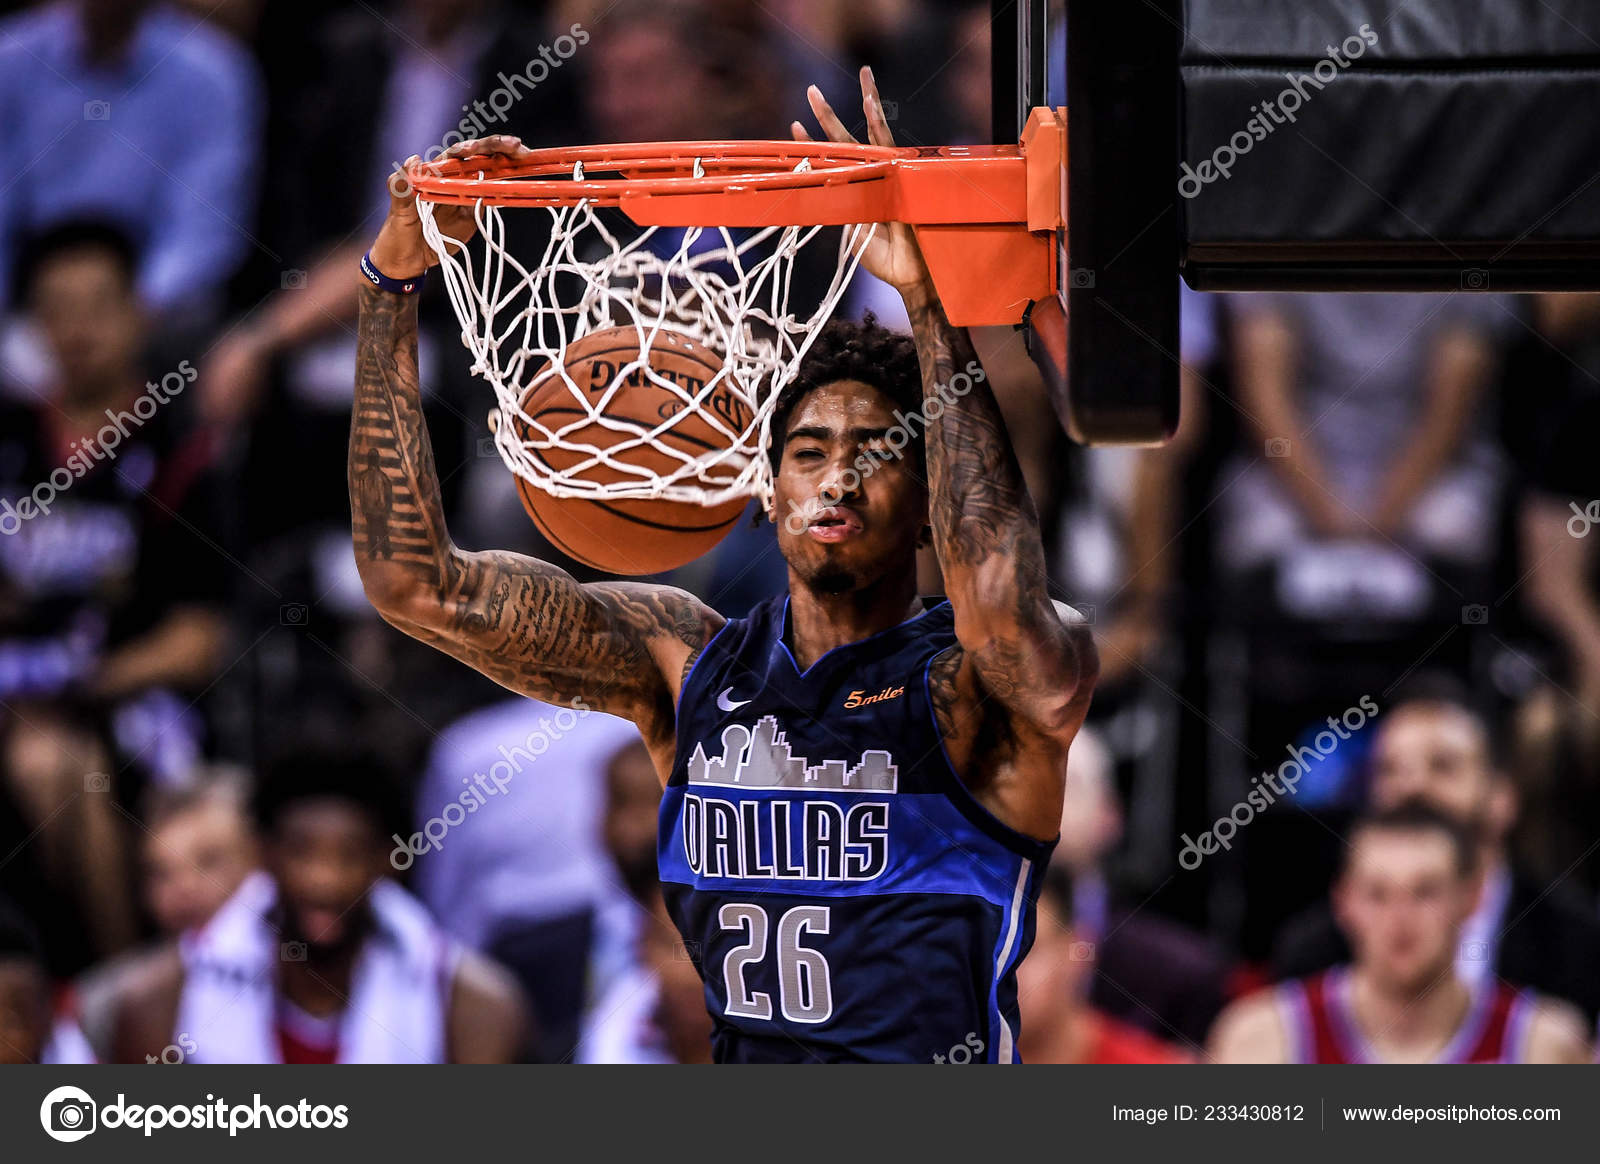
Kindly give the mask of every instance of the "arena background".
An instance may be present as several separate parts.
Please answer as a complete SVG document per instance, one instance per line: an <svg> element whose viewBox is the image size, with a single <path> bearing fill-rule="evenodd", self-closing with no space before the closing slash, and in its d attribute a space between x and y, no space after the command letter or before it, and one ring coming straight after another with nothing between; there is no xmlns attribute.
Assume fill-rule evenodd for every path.
<svg viewBox="0 0 1600 1164"><path fill-rule="evenodd" d="M382 220L385 178L402 159L483 132L515 132L531 144L784 136L815 82L838 110L859 110L856 69L871 64L901 144L964 144L990 140L991 5L922 0L551 3L60 0L5 8L0 41L0 652L0 967L24 968L0 1058L39 1059L47 1048L26 1033L37 995L85 1054L114 1058L114 1000L141 956L209 917L259 859L245 816L276 771L357 774L384 829L389 866L446 933L506 966L536 1019L522 1057L563 1062L649 1042L658 1057L689 1057L690 961L647 910L652 817L627 726L529 704L381 623L363 597L350 549L344 457L354 365L355 264ZM1386 711L1408 698L1465 704L1491 735L1495 807L1467 815L1517 904L1462 957L1574 1005L1592 1033L1600 1001L1600 603L1593 566L1600 502L1590 441L1600 395L1600 296L1483 294L1476 287L1426 297L1182 293L1183 425L1163 449L1085 449L1067 441L1016 335L998 330L977 339L1043 520L1054 593L1093 619L1103 667L1086 738L1075 747L1060 861L1072 880L1065 1024L1100 1015L1126 1028L1132 1057L1205 1059L1207 1031L1226 1001L1303 970L1352 820L1368 802L1370 752ZM462 546L511 548L560 561L527 521L484 421L493 397L471 377L442 293L424 300L423 381L450 526ZM742 523L716 552L670 576L730 616L786 585L770 526ZM893 292L860 275L842 310L904 324ZM621 1014L661 1029L650 1039L605 1038ZM1049 91L1064 94L1065 44L1051 41ZM1288 793L1251 798L1262 776L1288 771ZM110 405L134 412L110 430L82 422ZM1273 165L1266 147L1237 167Z"/></svg>

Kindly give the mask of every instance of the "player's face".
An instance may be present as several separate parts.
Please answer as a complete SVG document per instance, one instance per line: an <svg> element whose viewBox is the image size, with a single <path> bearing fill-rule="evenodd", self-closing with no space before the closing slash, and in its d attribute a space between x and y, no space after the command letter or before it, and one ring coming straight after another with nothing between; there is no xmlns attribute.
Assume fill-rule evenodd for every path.
<svg viewBox="0 0 1600 1164"><path fill-rule="evenodd" d="M49 345L61 377L61 390L67 399L117 388L136 366L142 331L142 317L135 294L114 257L86 247L52 259L40 270L31 297L31 310Z"/></svg>
<svg viewBox="0 0 1600 1164"><path fill-rule="evenodd" d="M48 987L36 966L21 959L0 959L0 1064L37 1062L48 1035L49 1018Z"/></svg>
<svg viewBox="0 0 1600 1164"><path fill-rule="evenodd" d="M1481 726L1465 713L1450 707L1420 706L1399 709L1381 723L1374 745L1371 800L1380 811L1410 800L1420 800L1478 833L1487 826L1494 783L1487 746Z"/></svg>
<svg viewBox="0 0 1600 1164"><path fill-rule="evenodd" d="M371 817L354 804L332 799L310 799L289 806L280 817L269 850L269 863L280 887L287 939L306 943L314 952L347 949L360 940L367 922L366 898L373 884L385 871L385 854L381 836Z"/></svg>
<svg viewBox="0 0 1600 1164"><path fill-rule="evenodd" d="M225 902L255 865L255 843L241 813L221 802L204 802L163 822L146 840L143 855L145 895L151 912L163 932L170 935L203 924Z"/></svg>
<svg viewBox="0 0 1600 1164"><path fill-rule="evenodd" d="M1414 994L1437 983L1454 965L1460 931L1474 905L1476 881L1459 870L1454 849L1448 838L1433 832L1368 831L1357 836L1346 873L1335 891L1335 908L1353 948L1356 963L1386 988L1404 994Z"/></svg>
<svg viewBox="0 0 1600 1164"><path fill-rule="evenodd" d="M774 485L775 519L780 547L792 570L810 587L821 592L842 593L860 589L889 575L914 571L917 546L928 517L927 490L907 452L911 435L897 419L891 401L877 389L857 381L840 381L811 391L791 414Z"/></svg>

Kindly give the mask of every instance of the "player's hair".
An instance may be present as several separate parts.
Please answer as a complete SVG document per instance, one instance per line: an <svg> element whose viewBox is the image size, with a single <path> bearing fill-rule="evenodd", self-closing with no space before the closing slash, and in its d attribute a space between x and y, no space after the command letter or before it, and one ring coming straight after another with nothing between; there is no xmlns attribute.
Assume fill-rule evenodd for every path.
<svg viewBox="0 0 1600 1164"><path fill-rule="evenodd" d="M1349 829L1345 860L1346 871L1357 840L1362 833L1374 832L1414 834L1430 832L1442 835L1449 841L1453 851L1457 873L1462 877L1469 876L1476 871L1478 854L1472 833L1458 821L1421 800L1407 800L1391 808L1366 814L1358 818Z"/></svg>
<svg viewBox="0 0 1600 1164"><path fill-rule="evenodd" d="M881 391L902 413L920 413L923 402L923 387L915 344L910 337L881 326L870 311L861 322L835 319L825 324L798 369L795 379L781 391L773 412L768 457L776 473L791 417L809 393L826 385L848 380L863 382ZM910 434L905 453L920 476L925 476L924 423L907 424Z"/></svg>
<svg viewBox="0 0 1600 1164"><path fill-rule="evenodd" d="M333 799L352 805L367 815L382 838L409 829L408 803L384 764L368 752L327 746L316 746L284 752L267 763L253 798L254 815L263 834L270 836L289 808L313 799Z"/></svg>
<svg viewBox="0 0 1600 1164"><path fill-rule="evenodd" d="M13 302L21 304L29 300L40 273L48 263L62 256L82 251L95 251L105 254L113 260L129 289L136 285L139 262L138 250L130 236L114 224L96 219L74 219L56 224L29 237L20 247L13 280Z"/></svg>

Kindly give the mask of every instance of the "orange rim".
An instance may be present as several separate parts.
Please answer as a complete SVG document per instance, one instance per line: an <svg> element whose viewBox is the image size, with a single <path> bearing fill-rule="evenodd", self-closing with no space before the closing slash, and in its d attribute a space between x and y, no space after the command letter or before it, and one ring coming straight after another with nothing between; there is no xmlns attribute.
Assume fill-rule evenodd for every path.
<svg viewBox="0 0 1600 1164"><path fill-rule="evenodd" d="M882 147L852 143L780 141L706 141L577 146L534 150L515 160L495 155L414 163L406 173L418 198L431 203L559 208L583 203L618 208L639 226L753 228L898 222L912 224L951 321L962 326L1016 324L1030 305L1059 289L1057 233L1066 227L1066 110L1034 109L1019 145L954 147ZM585 178L572 176L581 163Z"/></svg>
<svg viewBox="0 0 1600 1164"><path fill-rule="evenodd" d="M418 162L407 172L415 191L427 200L450 204L469 204L480 200L497 205L561 206L585 201L612 207L633 196L659 194L710 194L750 190L778 191L814 188L886 178L893 161L919 156L916 148L816 142L768 141L701 141L544 148L515 160L496 155ZM574 167L581 164L586 171L621 175L616 178L574 180ZM812 168L798 173L793 168L809 159Z"/></svg>

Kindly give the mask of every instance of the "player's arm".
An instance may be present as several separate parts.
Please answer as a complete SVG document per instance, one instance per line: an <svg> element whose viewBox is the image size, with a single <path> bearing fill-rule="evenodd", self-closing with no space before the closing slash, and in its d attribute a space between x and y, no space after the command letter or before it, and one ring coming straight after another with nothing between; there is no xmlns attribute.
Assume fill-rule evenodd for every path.
<svg viewBox="0 0 1600 1164"><path fill-rule="evenodd" d="M1285 1064L1291 1060L1288 1037L1273 992L1264 991L1235 1002L1225 1009L1216 1021L1209 1036L1206 1057L1208 1062L1226 1063Z"/></svg>
<svg viewBox="0 0 1600 1164"><path fill-rule="evenodd" d="M903 289L924 379L924 400L942 399L942 414L927 424L926 443L933 539L964 655L984 693L1009 711L1014 724L1065 745L1082 723L1096 668L1094 650L1085 621L1075 611L1050 599L1038 517L995 399L965 329L951 327L930 280Z"/></svg>
<svg viewBox="0 0 1600 1164"><path fill-rule="evenodd" d="M449 1016L447 1023L447 1060L452 1063L515 1063L530 1040L530 1021L521 990L507 970L475 952L463 951L452 984Z"/></svg>
<svg viewBox="0 0 1600 1164"><path fill-rule="evenodd" d="M1039 522L999 409L965 330L949 324L910 226L884 223L862 253L862 266L900 291L907 307L924 379L924 400L941 399L941 414L926 423L926 443L933 538L961 651L935 675L935 697L946 742L954 755L977 746L979 708L991 702L1004 710L1007 746L992 751L988 784L979 797L1011 827L1042 839L1058 835L1068 745L1084 719L1097 670L1096 650L1084 619L1049 596ZM874 145L894 145L870 69L862 69L861 80L869 138ZM831 141L855 140L814 85L807 94L814 114ZM801 123L795 122L796 137L809 137Z"/></svg>
<svg viewBox="0 0 1600 1164"><path fill-rule="evenodd" d="M581 585L554 565L505 551L466 552L455 546L446 528L435 466L421 408L417 366L417 311L414 297L361 286L357 373L349 458L349 475L356 559L367 595L386 620L420 640L436 646L514 691L563 704L585 706L631 718L653 744L671 735L675 696L687 662L720 626L723 619L683 590L629 583ZM378 270L398 279L422 272L430 257L411 198L397 196L371 254ZM456 147L462 152L513 152L523 148L513 139L491 139ZM470 213L447 215L441 208L440 228L461 238L471 229Z"/></svg>

